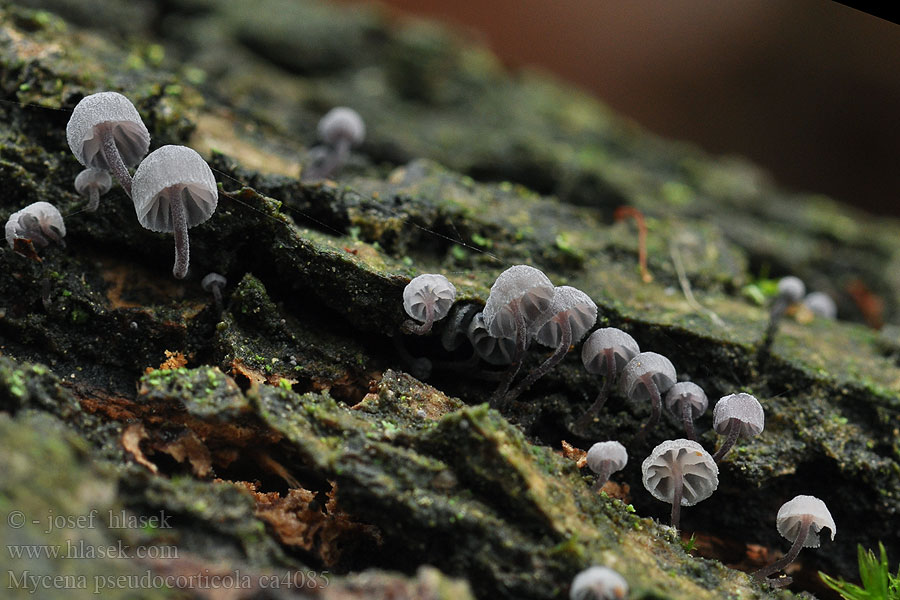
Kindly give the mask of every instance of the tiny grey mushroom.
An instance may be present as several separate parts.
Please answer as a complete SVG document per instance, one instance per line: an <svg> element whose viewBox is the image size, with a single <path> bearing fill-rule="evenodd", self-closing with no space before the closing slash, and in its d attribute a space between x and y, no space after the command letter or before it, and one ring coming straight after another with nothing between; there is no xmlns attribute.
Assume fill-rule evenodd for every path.
<svg viewBox="0 0 900 600"><path fill-rule="evenodd" d="M456 296L455 286L444 276L439 274L423 274L412 279L405 287L403 293L403 306L407 314L420 324L408 320L403 326L406 331L420 335L430 333L434 322L445 317L452 306Z"/></svg>
<svg viewBox="0 0 900 600"><path fill-rule="evenodd" d="M803 299L803 305L807 307L813 314L828 319L835 319L837 315L837 307L833 299L826 293L817 291L809 294Z"/></svg>
<svg viewBox="0 0 900 600"><path fill-rule="evenodd" d="M217 313L221 313L223 306L221 290L227 285L227 280L223 275L213 272L209 272L201 281L201 286L203 290L208 292L213 295L215 305Z"/></svg>
<svg viewBox="0 0 900 600"><path fill-rule="evenodd" d="M84 97L76 106L67 124L66 133L68 145L79 162L84 166L110 171L130 197L132 184L132 179L127 167L138 164L147 153L150 143L150 135L134 105L124 96L116 92L101 92Z"/></svg>
<svg viewBox="0 0 900 600"><path fill-rule="evenodd" d="M675 384L677 375L674 366L666 357L654 352L642 352L633 357L625 366L622 373L622 384L625 395L634 402L651 402L651 415L638 434L638 438L642 439L652 427L656 425L660 417L662 404L661 395Z"/></svg>
<svg viewBox="0 0 900 600"><path fill-rule="evenodd" d="M769 320L760 348L760 356L765 357L769 352L779 325L787 309L790 305L800 301L804 296L806 287L802 280L794 276L787 276L780 279L777 286L777 295L773 301L770 311Z"/></svg>
<svg viewBox="0 0 900 600"><path fill-rule="evenodd" d="M616 571L607 567L599 566L593 566L578 573L572 581L569 596L570 600L623 600L628 597L629 587L626 580Z"/></svg>
<svg viewBox="0 0 900 600"><path fill-rule="evenodd" d="M803 281L795 276L785 276L778 281L777 288L778 296L782 297L791 303L800 301L803 297L806 289Z"/></svg>
<svg viewBox="0 0 900 600"><path fill-rule="evenodd" d="M480 311L472 319L467 329L468 338L478 356L486 362L493 365L509 365L515 352L515 340L508 338L498 338L490 335L483 321L483 315Z"/></svg>
<svg viewBox="0 0 900 600"><path fill-rule="evenodd" d="M80 195L88 197L89 201L85 211L92 212L96 211L99 205L99 197L111 189L112 184L112 180L108 171L91 167L83 170L77 175L74 184L75 189Z"/></svg>
<svg viewBox="0 0 900 600"><path fill-rule="evenodd" d="M627 463L628 457L625 447L620 443L616 441L607 441L594 443L587 452L586 461L588 466L593 472L597 474L597 479L593 487L593 491L598 491L608 480L612 473L622 470Z"/></svg>
<svg viewBox="0 0 900 600"><path fill-rule="evenodd" d="M713 410L713 428L720 435L725 435L726 439L714 456L714 460L720 461L741 437L747 438L758 435L764 430L764 410L758 400L752 395L745 393L736 393L721 398L716 404Z"/></svg>
<svg viewBox="0 0 900 600"><path fill-rule="evenodd" d="M693 425L693 421L705 412L708 405L708 399L702 388L691 382L678 382L669 389L665 399L665 407L683 423L687 437L692 440L696 439Z"/></svg>
<svg viewBox="0 0 900 600"><path fill-rule="evenodd" d="M348 107L334 107L320 119L317 128L319 138L326 143L326 147L317 146L310 150L311 165L307 168L303 179L314 180L323 179L340 169L349 159L351 148L359 145L364 141L366 132L364 121L358 112Z"/></svg>
<svg viewBox="0 0 900 600"><path fill-rule="evenodd" d="M133 197L136 214L141 225L147 229L159 232L173 232L175 239L175 259L173 273L176 278L185 278L189 264L189 246L188 229L204 222L210 218L217 206L218 192L214 176L206 161L194 150L185 146L167 145L152 152L141 162L134 176L133 185Z"/></svg>
<svg viewBox="0 0 900 600"><path fill-rule="evenodd" d="M55 206L47 202L41 201L31 204L11 214L5 226L5 236L9 247L15 249L15 239L29 239L35 247L40 249L48 246L51 240L65 247L64 239L66 230L63 218Z"/></svg>
<svg viewBox="0 0 900 600"><path fill-rule="evenodd" d="M718 468L712 457L696 442L686 439L667 440L658 445L642 463L642 480L645 487L655 498L672 505L671 523L677 530L679 526L681 506L692 506L711 496L718 486Z"/></svg>
<svg viewBox="0 0 900 600"><path fill-rule="evenodd" d="M640 353L640 349L636 341L627 333L620 329L611 327L597 329L587 338L582 348L582 361L586 370L590 373L603 375L604 379L602 387L590 408L575 422L575 431L582 431L589 424L602 408L615 381L619 376L627 363L635 356Z"/></svg>
<svg viewBox="0 0 900 600"><path fill-rule="evenodd" d="M824 528L829 528L832 541L836 533L836 526L828 508L822 500L816 497L807 495L798 495L781 506L776 517L776 526L779 533L792 543L790 550L780 559L754 573L753 577L760 581L765 581L776 587L781 587L790 583L792 578L787 577L777 580L767 579L771 575L782 570L795 560L803 547L816 548L820 545L819 533Z"/></svg>

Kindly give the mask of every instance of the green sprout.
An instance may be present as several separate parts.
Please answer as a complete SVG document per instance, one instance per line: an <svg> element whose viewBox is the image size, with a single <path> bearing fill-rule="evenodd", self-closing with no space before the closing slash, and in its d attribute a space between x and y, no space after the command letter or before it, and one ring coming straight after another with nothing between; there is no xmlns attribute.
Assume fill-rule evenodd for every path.
<svg viewBox="0 0 900 600"><path fill-rule="evenodd" d="M900 567L895 576L890 573L886 551L883 544L879 542L879 557L871 550L865 551L862 546L858 544L858 556L859 570L862 587L844 580L838 580L820 571L819 576L827 586L836 591L846 600L900 600Z"/></svg>

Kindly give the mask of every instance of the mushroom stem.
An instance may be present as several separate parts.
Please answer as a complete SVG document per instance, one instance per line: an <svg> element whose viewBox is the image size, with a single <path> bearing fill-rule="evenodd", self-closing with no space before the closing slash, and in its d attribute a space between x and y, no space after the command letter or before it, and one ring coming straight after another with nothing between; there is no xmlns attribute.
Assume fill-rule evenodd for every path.
<svg viewBox="0 0 900 600"><path fill-rule="evenodd" d="M173 274L177 279L182 279L187 275L189 264L189 258L190 252L186 209L179 192L175 190L168 190L170 210L172 220L175 246L175 260L173 268Z"/></svg>
<svg viewBox="0 0 900 600"><path fill-rule="evenodd" d="M583 431L600 411L605 404L612 386L612 382L616 376L615 360L615 356L612 349L608 349L604 351L606 356L606 374L604 378L603 384L594 402L582 416L575 422L574 429L575 432Z"/></svg>
<svg viewBox="0 0 900 600"><path fill-rule="evenodd" d="M89 201L85 209L88 212L95 212L99 205L100 192L96 186L90 186L88 189Z"/></svg>
<svg viewBox="0 0 900 600"><path fill-rule="evenodd" d="M601 469L597 473L597 478L591 489L595 493L599 492L609 479L609 478L613 471L613 467L612 462L608 460L601 461Z"/></svg>
<svg viewBox="0 0 900 600"><path fill-rule="evenodd" d="M671 513L670 518L670 523L673 528L679 529L680 521L680 516L681 502L683 494L683 474L681 468L681 464L677 461L672 460L670 464L672 472L673 488L673 496Z"/></svg>
<svg viewBox="0 0 900 600"><path fill-rule="evenodd" d="M215 308L218 315L221 315L223 311L223 302L221 288L222 286L218 284L211 285L211 292L213 296Z"/></svg>
<svg viewBox="0 0 900 600"><path fill-rule="evenodd" d="M651 401L651 415L647 422L643 425L636 438L637 441L642 441L653 427L658 423L660 416L662 403L657 385L650 377L646 385Z"/></svg>
<svg viewBox="0 0 900 600"><path fill-rule="evenodd" d="M543 363L533 370L517 385L506 395L504 401L508 403L514 400L524 391L529 388L532 384L551 370L554 366L560 362L567 353L572 343L572 330L570 322L567 317L563 317L559 322L561 335L560 343L556 350Z"/></svg>
<svg viewBox="0 0 900 600"><path fill-rule="evenodd" d="M425 313L425 320L423 323L419 324L410 319L406 320L403 325L402 329L406 332L418 335L424 335L430 332L434 324L435 318L434 303L425 303L424 307Z"/></svg>
<svg viewBox="0 0 900 600"><path fill-rule="evenodd" d="M727 454L730 449L734 446L739 436L741 428L740 420L732 418L729 422L727 429L728 433L726 438L721 447L717 450L713 456L713 460L717 462Z"/></svg>
<svg viewBox="0 0 900 600"><path fill-rule="evenodd" d="M512 382L518 373L527 348L528 337L526 324L524 314L518 305L519 301L514 301L514 312L516 323L516 346L512 361L497 389L491 397L490 406L498 410L502 410L505 406L507 393Z"/></svg>
<svg viewBox="0 0 900 600"><path fill-rule="evenodd" d="M693 417L691 403L686 400L681 400L681 414L687 438L693 441L696 441L695 433L693 423Z"/></svg>
<svg viewBox="0 0 900 600"><path fill-rule="evenodd" d="M111 127L105 126L100 128L102 132L101 135L101 151L109 167L111 173L120 184L128 197L132 198L132 177L124 163L120 153L115 143L115 139L113 135Z"/></svg>
<svg viewBox="0 0 900 600"><path fill-rule="evenodd" d="M790 549L783 557L753 573L753 578L760 582L764 581L775 587L782 587L791 583L791 578L787 577L776 580L767 579L774 573L781 571L795 560L798 556L808 536L813 520L812 515L804 515L801 519L799 529Z"/></svg>

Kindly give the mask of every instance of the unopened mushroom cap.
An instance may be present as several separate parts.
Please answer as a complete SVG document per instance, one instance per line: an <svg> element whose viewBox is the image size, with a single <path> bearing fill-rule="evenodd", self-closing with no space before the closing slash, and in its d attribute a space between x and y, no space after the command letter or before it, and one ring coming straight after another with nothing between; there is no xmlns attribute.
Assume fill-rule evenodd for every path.
<svg viewBox="0 0 900 600"><path fill-rule="evenodd" d="M36 219L42 234L47 235L52 238L65 237L66 230L63 218L56 206L44 201L40 201L31 204L11 214L5 226L5 236L10 249L14 247L15 239L29 236L22 222L23 217L31 217Z"/></svg>
<svg viewBox="0 0 900 600"><path fill-rule="evenodd" d="M124 96L116 92L101 92L84 97L74 109L66 128L67 143L80 163L87 167L109 170L109 166L101 151L101 142L98 128L102 126L110 127L123 161L128 166L132 166L140 162L149 149L150 135L134 105Z"/></svg>
<svg viewBox="0 0 900 600"><path fill-rule="evenodd" d="M606 359L606 349L612 350L616 373L620 373L626 364L641 351L637 343L629 334L618 328L608 327L596 330L586 340L582 348L582 360L586 370L591 373L598 374L605 374L607 370Z"/></svg>
<svg viewBox="0 0 900 600"><path fill-rule="evenodd" d="M805 285L802 280L795 276L785 276L778 281L777 288L778 294L786 298L792 302L797 302L801 300L805 293Z"/></svg>
<svg viewBox="0 0 900 600"><path fill-rule="evenodd" d="M586 459L588 467L595 473L599 473L602 468L602 462L606 461L610 461L613 467L612 472L619 471L623 469L627 463L628 456L625 447L620 443L616 441L605 441L593 444L587 453Z"/></svg>
<svg viewBox="0 0 900 600"><path fill-rule="evenodd" d="M364 121L358 112L348 107L334 107L320 119L317 128L319 138L330 145L335 145L342 139L348 140L352 146L357 146L364 141L366 131Z"/></svg>
<svg viewBox="0 0 900 600"><path fill-rule="evenodd" d="M708 405L708 400L706 394L699 386L692 382L678 382L671 387L665 397L665 405L668 410L680 417L682 412L679 405L682 401L690 403L692 419L695 419L704 413Z"/></svg>
<svg viewBox="0 0 900 600"><path fill-rule="evenodd" d="M95 187L100 195L104 194L110 190L112 186L112 180L108 171L91 167L83 170L77 175L74 184L76 191L81 195L87 195L91 187Z"/></svg>
<svg viewBox="0 0 900 600"><path fill-rule="evenodd" d="M660 395L662 395L675 384L677 375L674 366L666 357L654 352L642 352L633 357L625 366L622 375L624 392L631 400L640 402L650 399L650 393L647 386L649 380L655 384Z"/></svg>
<svg viewBox="0 0 900 600"><path fill-rule="evenodd" d="M491 336L498 337L516 337L515 315L512 307L515 302L525 317L526 325L533 323L549 306L555 292L554 286L544 273L533 267L526 265L516 265L506 270L499 275L492 287L483 312L484 323Z"/></svg>
<svg viewBox="0 0 900 600"><path fill-rule="evenodd" d="M801 522L805 515L809 515L812 519L812 524L803 546L813 548L820 546L819 532L824 528L830 529L832 541L836 533L836 527L833 519L825 503L817 497L805 495L799 495L782 505L777 514L776 521L777 530L784 537L793 543L799 534Z"/></svg>
<svg viewBox="0 0 900 600"><path fill-rule="evenodd" d="M745 393L736 393L721 398L716 404L713 411L713 428L718 434L724 435L727 431L730 419L736 419L741 423L740 437L754 437L764 430L764 411L758 400L752 395Z"/></svg>
<svg viewBox="0 0 900 600"><path fill-rule="evenodd" d="M467 331L468 338L478 356L489 364L498 365L507 365L511 363L515 350L515 340L511 338L499 338L491 336L484 324L483 315L480 311L470 322Z"/></svg>
<svg viewBox="0 0 900 600"><path fill-rule="evenodd" d="M677 464L683 476L682 506L691 506L711 496L718 486L718 468L711 455L705 451L700 444L686 439L667 440L658 445L642 463L643 482L646 489L657 499L672 504L674 495L674 482L675 472L673 467Z"/></svg>
<svg viewBox="0 0 900 600"><path fill-rule="evenodd" d="M827 294L823 292L812 292L803 299L803 303L813 314L829 319L835 319L837 315L837 308L833 299Z"/></svg>
<svg viewBox="0 0 900 600"><path fill-rule="evenodd" d="M623 600L627 597L629 590L626 580L617 572L610 568L599 566L592 566L577 574L571 584L569 596L570 600Z"/></svg>
<svg viewBox="0 0 900 600"><path fill-rule="evenodd" d="M211 292L214 286L224 287L227 283L227 279L223 275L213 272L209 272L201 281L201 286L204 291Z"/></svg>
<svg viewBox="0 0 900 600"><path fill-rule="evenodd" d="M597 306L587 294L571 286L560 286L555 288L553 297L547 309L536 321L533 328L536 341L544 346L556 347L560 344L562 331L558 319L567 319L572 332L572 343L577 343L596 322L597 314Z"/></svg>
<svg viewBox="0 0 900 600"><path fill-rule="evenodd" d="M173 232L173 225L169 208L169 194L162 191L172 191L185 202L188 227L194 227L210 218L217 206L218 192L212 171L204 159L194 150L185 146L167 145L152 152L142 161L134 175L132 186L132 195L138 219L142 226L153 231L162 232Z"/></svg>
<svg viewBox="0 0 900 600"><path fill-rule="evenodd" d="M426 305L432 304L434 312L434 321L439 320L446 316L455 300L456 292L455 286L444 276L439 274L423 274L412 279L403 290L403 306L409 316L421 322L426 321Z"/></svg>

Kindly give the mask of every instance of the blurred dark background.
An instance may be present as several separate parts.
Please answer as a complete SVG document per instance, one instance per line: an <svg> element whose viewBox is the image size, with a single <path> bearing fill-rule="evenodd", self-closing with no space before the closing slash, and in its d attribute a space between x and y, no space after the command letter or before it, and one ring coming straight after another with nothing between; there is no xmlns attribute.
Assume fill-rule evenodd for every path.
<svg viewBox="0 0 900 600"><path fill-rule="evenodd" d="M897 163L900 152L900 26L828 0L741 0L735 3L718 0L469 0L383 0L401 15L426 15L475 32L511 67L538 66L591 92L619 112L664 137L692 141L711 153L745 155L769 170L780 184L797 191L822 192L851 205L874 212L900 216L900 170Z"/></svg>

